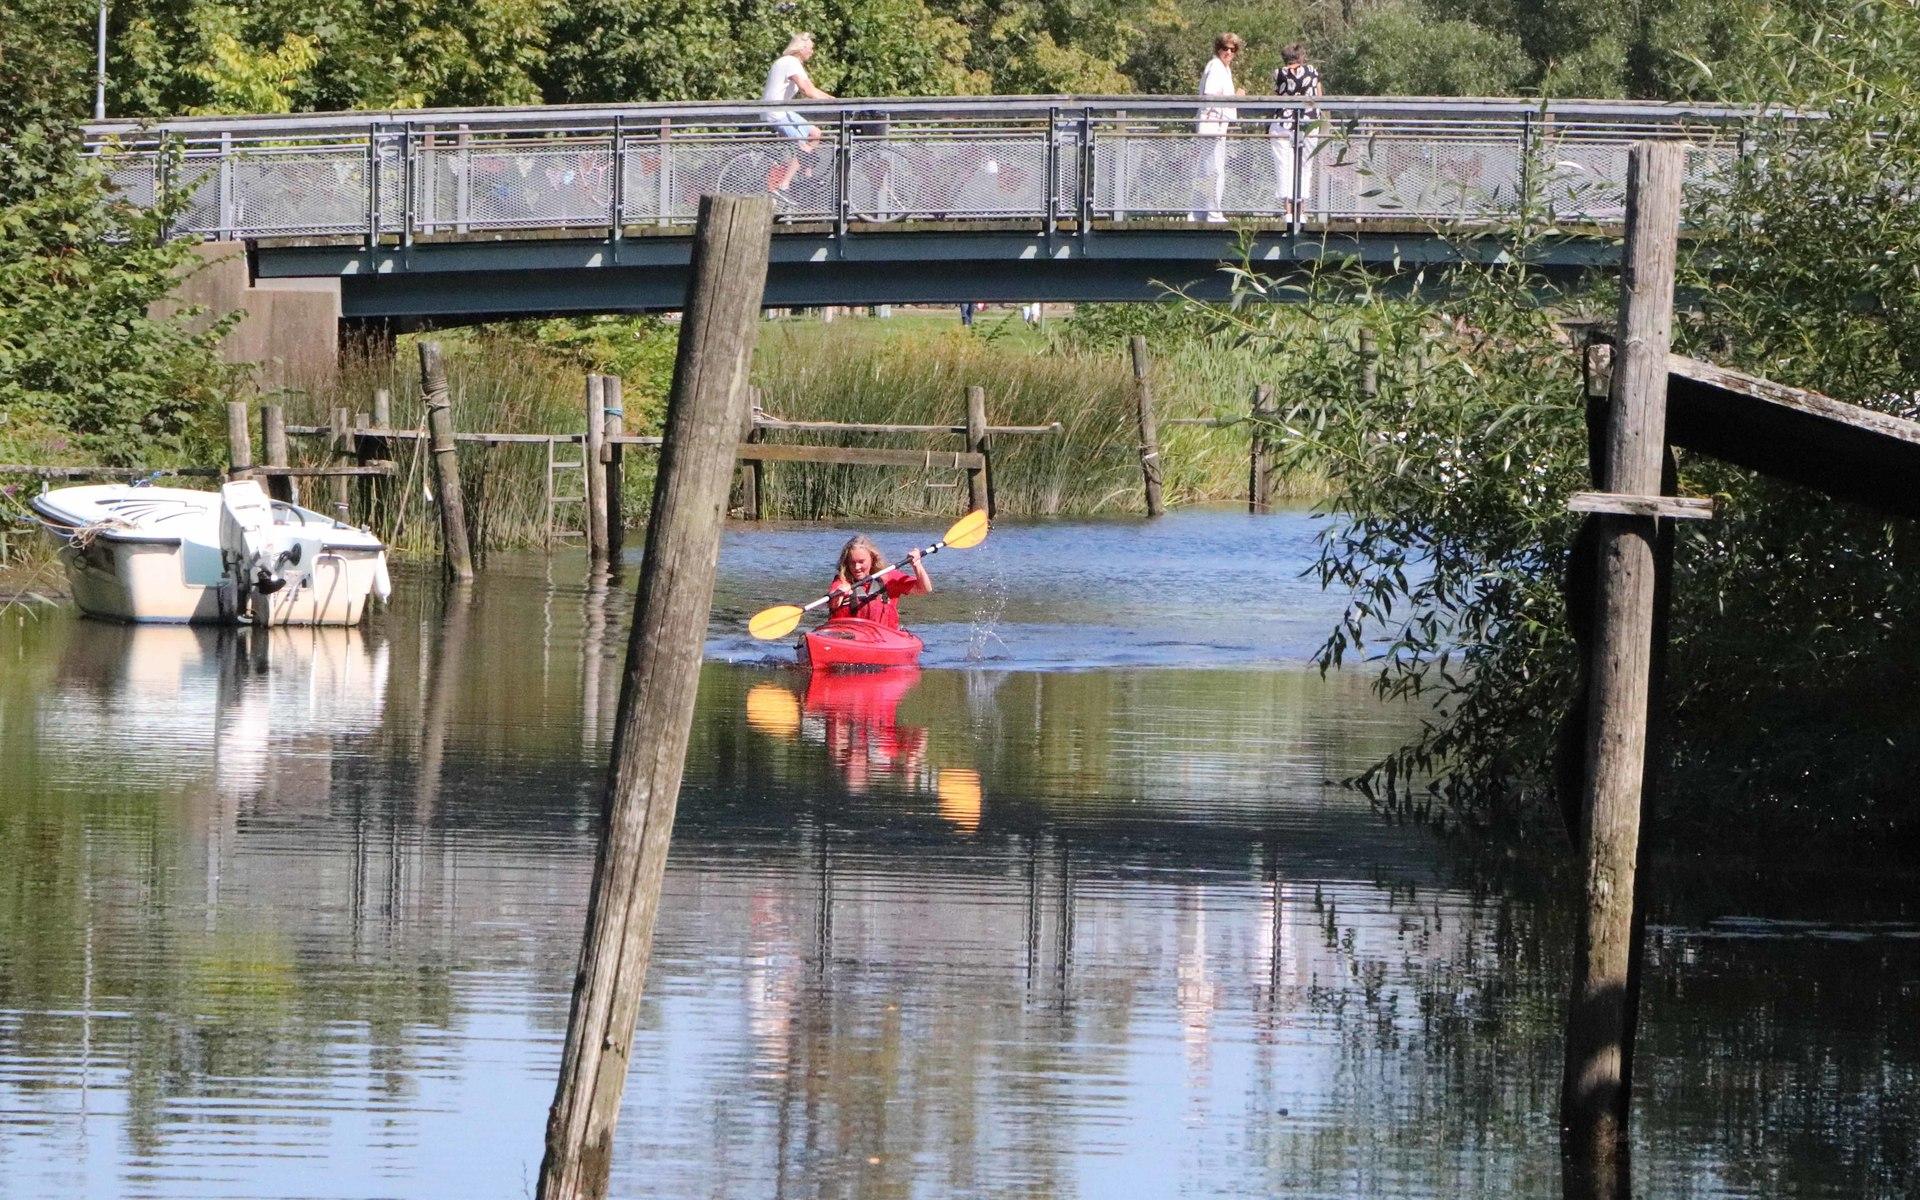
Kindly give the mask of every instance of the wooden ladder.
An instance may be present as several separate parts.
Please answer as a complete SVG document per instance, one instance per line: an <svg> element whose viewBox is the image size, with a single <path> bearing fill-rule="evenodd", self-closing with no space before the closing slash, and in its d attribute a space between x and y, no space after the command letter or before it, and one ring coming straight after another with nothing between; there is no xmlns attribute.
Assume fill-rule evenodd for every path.
<svg viewBox="0 0 1920 1200"><path fill-rule="evenodd" d="M545 494L546 504L546 544L550 549L559 539L584 536L587 479L584 471L587 451L584 443L580 443L581 459L568 461L557 456L556 445L563 441L573 444L570 439L550 438L546 442L547 465ZM558 520L562 505L579 505L580 519L564 525ZM568 479L576 480L569 491L564 482Z"/></svg>

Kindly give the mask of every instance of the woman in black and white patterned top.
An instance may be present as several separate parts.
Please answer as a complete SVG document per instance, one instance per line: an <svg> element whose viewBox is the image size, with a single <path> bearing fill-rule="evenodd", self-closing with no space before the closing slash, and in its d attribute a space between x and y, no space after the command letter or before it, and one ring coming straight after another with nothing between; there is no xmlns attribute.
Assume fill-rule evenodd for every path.
<svg viewBox="0 0 1920 1200"><path fill-rule="evenodd" d="M1283 216L1304 216L1311 189L1312 154L1316 140L1310 133L1314 110L1308 106L1298 110L1288 110L1276 118L1269 126L1270 148L1275 165L1276 178L1274 199ZM1296 42L1285 47L1282 52L1283 65L1274 74L1274 92L1284 98L1322 96L1321 74L1308 62L1305 44ZM1296 126L1301 126L1298 158L1296 163Z"/></svg>

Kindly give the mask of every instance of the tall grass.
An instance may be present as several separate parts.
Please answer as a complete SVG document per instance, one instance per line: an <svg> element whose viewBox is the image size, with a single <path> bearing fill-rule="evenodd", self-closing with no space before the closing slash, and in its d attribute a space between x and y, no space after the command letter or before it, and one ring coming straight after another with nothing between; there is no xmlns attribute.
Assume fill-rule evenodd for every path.
<svg viewBox="0 0 1920 1200"><path fill-rule="evenodd" d="M967 386L985 387L990 425L1062 425L1057 435L999 435L990 448L995 505L1005 516L1142 512L1144 505L1131 371L1123 344L1084 348L1065 338L1039 339L1023 332L1001 337L908 318L888 322L780 323L763 331L755 374L768 412L784 419L902 424L963 424ZM937 465L928 470L783 464L769 469L764 503L770 516L817 520L830 516L915 515L956 511L965 497L963 474ZM1245 416L1257 373L1250 356L1186 344L1156 361L1151 380L1159 418ZM1166 498L1175 505L1242 498L1246 492L1249 427L1245 423L1222 429L1162 424L1161 450ZM847 444L959 450L962 439L953 435L836 435ZM779 432L768 440L817 443L827 434ZM1315 481L1296 475L1282 490L1311 491Z"/></svg>
<svg viewBox="0 0 1920 1200"><path fill-rule="evenodd" d="M501 433L571 433L585 430L584 365L515 333L434 334L443 347L455 426L462 431ZM547 449L539 444L482 445L462 442L458 454L469 528L477 554L492 548L537 546L547 537ZM376 389L388 389L394 428L425 429L415 339L408 337L391 356L378 352L349 359L331 389L285 398L289 424L325 425L334 405L367 413ZM428 503L433 481L425 441L394 443L395 473L390 483L355 487L354 515L403 552L428 552L437 548L437 516ZM294 438L294 461L315 464L326 459L326 438ZM557 514L564 531L582 528L583 505L564 504ZM579 471L565 471L555 485L565 494L578 495L584 486ZM629 474L651 476L651 454L628 454ZM555 458L576 461L582 456L578 444L556 446ZM308 480L304 496L325 494L326 483Z"/></svg>
<svg viewBox="0 0 1920 1200"><path fill-rule="evenodd" d="M1144 508L1131 375L1123 344L1085 346L1006 323L966 331L948 319L909 315L891 320L773 320L762 331L753 375L770 413L788 419L904 424L963 424L967 386L985 387L989 422L998 425L1062 424L1056 434L997 437L990 448L997 510L1011 516L1136 512ZM457 429L521 434L584 430L584 374L592 361L523 327L440 335ZM793 519L936 514L957 511L965 499L964 474L936 464L926 469L777 464L766 470L765 515ZM547 454L544 445L465 445L458 455L475 550L543 545L547 537ZM1244 417L1258 368L1250 356L1181 339L1156 360L1152 382L1159 417ZM389 390L395 428L424 429L415 339L407 337L393 353L355 357L325 391L283 396L291 425L325 426L332 407L368 413L376 388ZM1161 436L1166 498L1175 505L1239 499L1246 493L1249 426L1221 428L1163 425ZM432 552L438 543L425 443L395 443L392 481L353 487L354 515L403 552ZM959 435L858 435L775 433L775 442L961 449ZM637 523L646 511L655 462L652 451L633 449L626 454L624 511ZM628 385L628 432L658 434L657 381L633 378ZM295 463L324 462L327 439L308 435L292 441ZM577 537L584 506L572 502L556 513L562 533ZM329 484L306 480L302 500L324 504ZM562 471L555 484L564 494L580 494L579 472ZM1295 475L1281 491L1312 492L1318 481ZM555 457L577 461L578 445L560 445Z"/></svg>

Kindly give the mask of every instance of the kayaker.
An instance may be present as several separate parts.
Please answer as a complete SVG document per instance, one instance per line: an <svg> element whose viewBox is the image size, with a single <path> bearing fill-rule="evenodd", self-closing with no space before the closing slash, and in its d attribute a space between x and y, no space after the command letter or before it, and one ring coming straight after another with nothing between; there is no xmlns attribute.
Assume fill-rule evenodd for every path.
<svg viewBox="0 0 1920 1200"><path fill-rule="evenodd" d="M897 599L915 593L932 593L933 584L917 549L908 553L905 568L897 568L886 562L873 541L864 535L857 535L846 543L839 557L835 579L830 589L829 618L860 617L890 629L900 629Z"/></svg>

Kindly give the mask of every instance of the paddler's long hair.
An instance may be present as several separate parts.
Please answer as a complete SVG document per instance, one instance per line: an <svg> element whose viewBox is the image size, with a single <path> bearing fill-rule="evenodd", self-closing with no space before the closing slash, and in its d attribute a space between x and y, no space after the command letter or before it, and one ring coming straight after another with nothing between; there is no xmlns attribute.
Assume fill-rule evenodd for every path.
<svg viewBox="0 0 1920 1200"><path fill-rule="evenodd" d="M839 583L850 587L855 582L850 572L850 559L856 550L867 551L872 568L868 578L876 576L893 566L881 554L871 539L864 535L856 535L846 543L838 558L836 578Z"/></svg>

